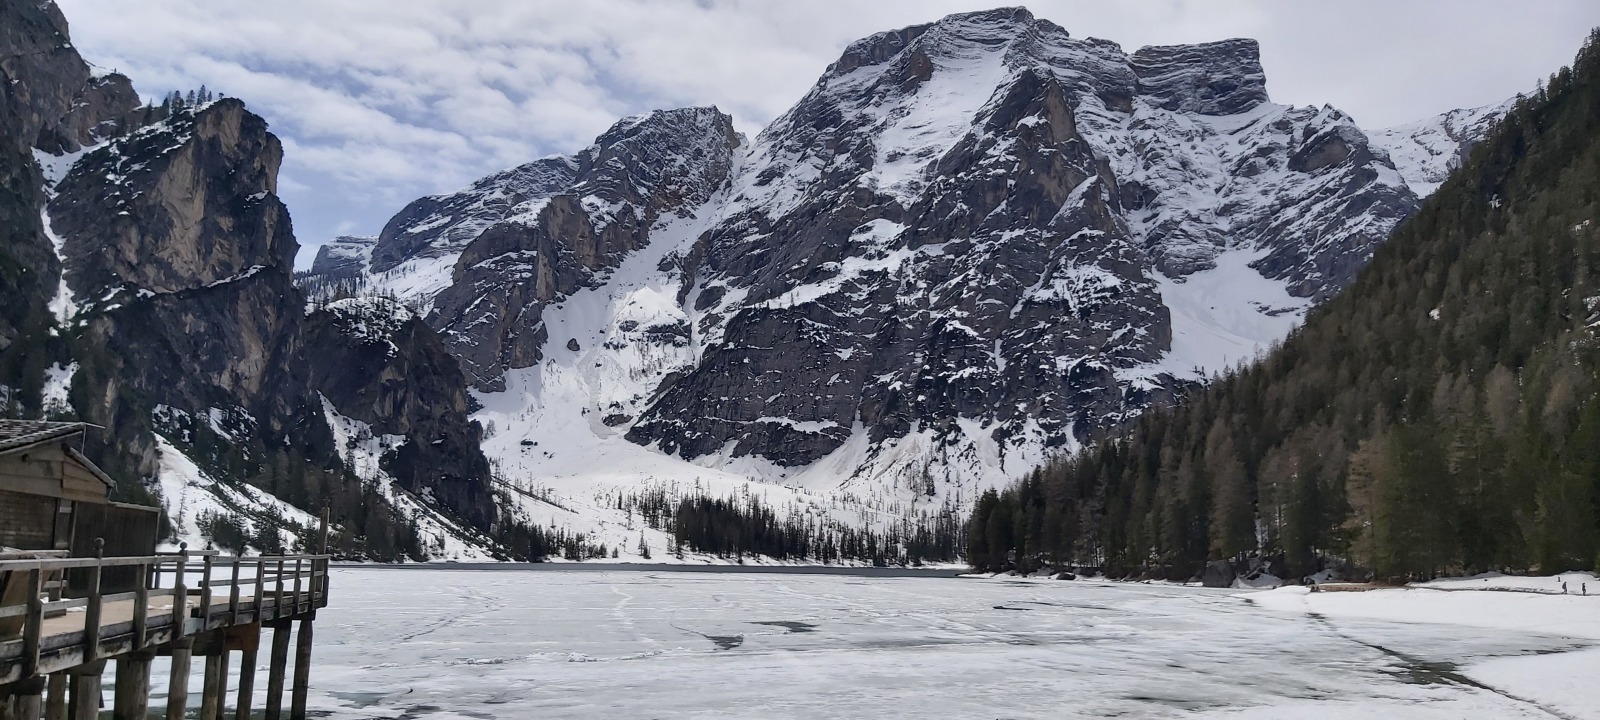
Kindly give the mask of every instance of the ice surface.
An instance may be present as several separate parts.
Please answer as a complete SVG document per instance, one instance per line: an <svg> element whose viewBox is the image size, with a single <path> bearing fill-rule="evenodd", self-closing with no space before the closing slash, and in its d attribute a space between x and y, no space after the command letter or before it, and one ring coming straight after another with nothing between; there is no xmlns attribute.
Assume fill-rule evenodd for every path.
<svg viewBox="0 0 1600 720"><path fill-rule="evenodd" d="M1288 591L1251 592L1105 582L716 573L338 568L332 576L333 606L319 613L309 710L330 718L736 718L861 718L1264 717L1500 718L1597 717L1595 704L1578 694L1593 668L1600 599L1522 595L1528 615L1567 601L1566 626L1536 629L1423 617L1377 618L1357 607L1311 617L1323 597L1380 609L1412 595L1464 602L1479 616L1503 611L1489 601L1512 594L1408 590L1310 595ZM1569 688L1573 705L1541 689ZM1263 608L1263 597L1282 599L1286 609Z"/></svg>

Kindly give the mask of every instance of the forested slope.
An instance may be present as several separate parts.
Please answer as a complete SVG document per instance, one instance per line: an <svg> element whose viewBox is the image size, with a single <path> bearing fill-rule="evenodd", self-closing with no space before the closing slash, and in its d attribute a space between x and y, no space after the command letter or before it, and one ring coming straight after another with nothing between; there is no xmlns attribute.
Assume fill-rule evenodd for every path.
<svg viewBox="0 0 1600 720"><path fill-rule="evenodd" d="M1328 567L1391 579L1490 570L1552 572L1595 567L1600 518L1600 228L1595 222L1600 191L1600 48L1596 36L1543 89L1519 101L1497 130L1385 245L1347 291L1310 313L1305 324L1263 359L1197 391L1175 409L1148 413L1122 435L1041 468L1005 492L982 497L969 524L970 559L981 569L1071 564L1104 567L1109 574L1191 579L1211 560L1257 557L1274 560L1274 573L1297 578Z"/></svg>

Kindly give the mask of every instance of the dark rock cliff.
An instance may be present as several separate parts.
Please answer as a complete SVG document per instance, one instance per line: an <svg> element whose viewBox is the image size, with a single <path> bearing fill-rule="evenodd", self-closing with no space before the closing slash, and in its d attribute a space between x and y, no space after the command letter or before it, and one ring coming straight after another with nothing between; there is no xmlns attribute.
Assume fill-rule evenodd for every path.
<svg viewBox="0 0 1600 720"><path fill-rule="evenodd" d="M374 433L405 437L399 447L380 458L381 466L407 490L418 495L428 494L475 527L488 528L495 515L488 484L489 466L480 449L481 429L467 417L469 405L465 379L456 360L442 347L437 336L416 314L397 302L376 298L354 298L337 301L310 313L305 322L305 350L313 388L331 402L341 415L367 424Z"/></svg>
<svg viewBox="0 0 1600 720"><path fill-rule="evenodd" d="M120 75L94 76L67 38L67 21L53 2L11 2L0 4L0 414L38 414L44 410L40 382L46 366L64 357L48 304L56 292L61 268L40 216L47 197L44 179L32 155L35 148L48 154L75 151L115 130L120 119L139 103L126 78Z"/></svg>

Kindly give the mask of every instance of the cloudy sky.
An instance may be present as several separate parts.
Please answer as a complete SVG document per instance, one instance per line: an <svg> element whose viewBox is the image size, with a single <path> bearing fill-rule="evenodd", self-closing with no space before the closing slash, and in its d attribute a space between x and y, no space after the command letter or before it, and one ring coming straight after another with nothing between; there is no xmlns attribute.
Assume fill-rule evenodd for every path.
<svg viewBox="0 0 1600 720"><path fill-rule="evenodd" d="M415 197L454 190L485 174L545 155L579 150L619 117L664 107L714 104L732 115L741 131L752 134L797 100L850 41L865 35L995 5L964 0L471 0L60 0L80 52L94 64L123 71L147 97L203 85L242 99L268 120L287 148L279 192L290 207L302 245L313 246L337 234L376 234L391 215ZM1600 25L1600 4L1590 0L1357 0L1335 3L1226 0L1043 0L1026 5L1076 35L1113 39L1126 48L1249 36L1260 40L1269 92L1278 103L1334 105L1369 127L1388 127L1451 109L1495 103L1528 88L1571 59L1590 28Z"/></svg>

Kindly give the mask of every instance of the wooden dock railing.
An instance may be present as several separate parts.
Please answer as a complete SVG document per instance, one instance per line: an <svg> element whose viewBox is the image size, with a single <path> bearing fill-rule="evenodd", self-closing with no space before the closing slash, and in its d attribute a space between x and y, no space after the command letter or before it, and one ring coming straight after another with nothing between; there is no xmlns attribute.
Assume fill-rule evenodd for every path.
<svg viewBox="0 0 1600 720"><path fill-rule="evenodd" d="M167 718L182 720L187 709L189 661L195 651L207 658L200 720L222 720L229 650L241 651L239 698L235 710L236 720L249 720L259 633L264 626L274 629L266 711L267 720L279 719L290 637L295 620L300 624L290 718L304 718L314 612L328 604L328 555L233 557L210 551L184 551L174 554L116 558L0 557L0 717L22 720L89 720L99 715L100 677L106 659L117 659L114 717L143 720L148 709L150 661L159 654L173 658ZM121 582L101 582L116 575Z"/></svg>

